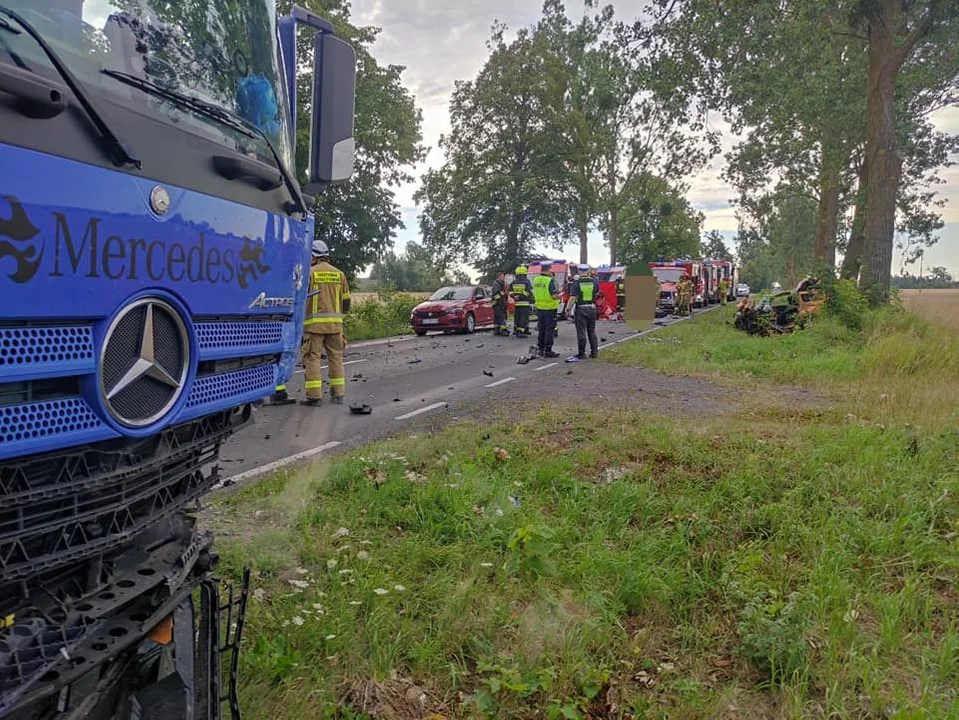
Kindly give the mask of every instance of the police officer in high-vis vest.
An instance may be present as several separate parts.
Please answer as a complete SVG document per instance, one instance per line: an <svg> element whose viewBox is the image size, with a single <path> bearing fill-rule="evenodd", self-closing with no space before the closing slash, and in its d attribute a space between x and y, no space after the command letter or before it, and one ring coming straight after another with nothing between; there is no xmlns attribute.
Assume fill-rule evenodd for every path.
<svg viewBox="0 0 959 720"><path fill-rule="evenodd" d="M535 276L532 285L534 301L537 315L538 335L538 353L540 357L554 358L560 355L553 350L557 318L556 318L561 296L557 285L550 272L552 262L543 262L541 266L541 272Z"/></svg>
<svg viewBox="0 0 959 720"><path fill-rule="evenodd" d="M527 276L527 268L519 265L515 270L515 276L510 286L510 295L514 301L514 336L530 336L529 326L530 306L533 296L531 283Z"/></svg>
<svg viewBox="0 0 959 720"><path fill-rule="evenodd" d="M312 245L312 266L310 272L309 294L307 298L302 349L305 372L306 399L301 404L313 407L321 405L323 396L321 364L323 353L328 358L328 374L331 396L334 403L342 404L345 396L345 372L343 362L345 343L343 331L343 317L350 309L350 290L345 274L329 263L329 248L323 241L315 240Z"/></svg>
<svg viewBox="0 0 959 720"><path fill-rule="evenodd" d="M590 350L589 358L596 358L598 353L598 339L596 333L597 309L596 302L600 293L599 284L596 278L588 275L589 267L581 264L579 280L571 286L570 293L575 302L574 316L577 335L578 348L577 359L584 359L588 339Z"/></svg>

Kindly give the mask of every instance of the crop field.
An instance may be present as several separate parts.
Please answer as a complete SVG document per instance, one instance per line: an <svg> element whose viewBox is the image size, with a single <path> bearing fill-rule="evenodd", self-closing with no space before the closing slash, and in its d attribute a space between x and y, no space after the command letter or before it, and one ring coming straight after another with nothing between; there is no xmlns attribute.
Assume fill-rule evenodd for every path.
<svg viewBox="0 0 959 720"><path fill-rule="evenodd" d="M959 289L947 289L943 290L902 290L901 294L906 307L928 320L949 326L959 330Z"/></svg>

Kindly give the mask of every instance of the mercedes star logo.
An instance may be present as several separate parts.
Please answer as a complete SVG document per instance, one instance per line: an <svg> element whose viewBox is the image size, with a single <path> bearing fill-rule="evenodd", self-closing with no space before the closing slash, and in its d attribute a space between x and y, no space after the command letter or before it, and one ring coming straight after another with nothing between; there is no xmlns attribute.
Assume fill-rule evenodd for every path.
<svg viewBox="0 0 959 720"><path fill-rule="evenodd" d="M102 399L107 410L118 422L130 427L141 427L149 425L162 418L173 406L182 394L189 368L189 341L185 325L177 310L162 300L147 298L132 302L120 312L108 328L102 347L101 358L101 387Z"/></svg>

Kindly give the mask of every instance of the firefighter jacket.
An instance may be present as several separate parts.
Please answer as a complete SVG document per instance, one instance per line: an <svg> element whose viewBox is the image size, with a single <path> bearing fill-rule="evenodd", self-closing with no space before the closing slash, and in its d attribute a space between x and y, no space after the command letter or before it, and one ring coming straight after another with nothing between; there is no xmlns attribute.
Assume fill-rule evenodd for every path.
<svg viewBox="0 0 959 720"><path fill-rule="evenodd" d="M616 281L615 289L617 296L625 296L625 281L621 278Z"/></svg>
<svg viewBox="0 0 959 720"><path fill-rule="evenodd" d="M492 303L495 305L505 304L507 301L507 293L504 281L497 279L493 281L491 288L491 295Z"/></svg>
<svg viewBox="0 0 959 720"><path fill-rule="evenodd" d="M536 309L547 310L556 310L559 306L559 300L553 296L559 293L554 279L545 274L540 274L535 277L533 283L533 293Z"/></svg>
<svg viewBox="0 0 959 720"><path fill-rule="evenodd" d="M345 275L326 260L322 260L311 267L309 289L304 326L304 332L326 334L341 333L343 329L343 315L349 310L350 298L349 286Z"/></svg>
<svg viewBox="0 0 959 720"><path fill-rule="evenodd" d="M510 287L510 294L514 301L516 307L528 307L532 299L532 287L528 277L524 276L517 276L513 281Z"/></svg>

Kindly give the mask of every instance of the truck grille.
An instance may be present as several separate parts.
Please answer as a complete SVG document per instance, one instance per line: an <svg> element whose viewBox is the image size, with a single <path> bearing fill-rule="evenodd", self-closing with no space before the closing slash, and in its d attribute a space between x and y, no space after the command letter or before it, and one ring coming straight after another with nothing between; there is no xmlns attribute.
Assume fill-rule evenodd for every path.
<svg viewBox="0 0 959 720"><path fill-rule="evenodd" d="M92 328L87 326L20 326L16 327L0 327L0 381L5 376L32 374L54 371L61 375L92 370L94 366L94 349Z"/></svg>
<svg viewBox="0 0 959 720"><path fill-rule="evenodd" d="M275 365L266 364L236 371L200 377L194 383L187 401L187 409L212 403L234 395L243 395L250 392L257 391L271 392L275 386Z"/></svg>
<svg viewBox="0 0 959 720"><path fill-rule="evenodd" d="M198 343L201 353L205 350L214 349L270 346L279 344L282 340L283 327L284 323L279 321L248 321L239 320L233 321L199 322L195 325Z"/></svg>

